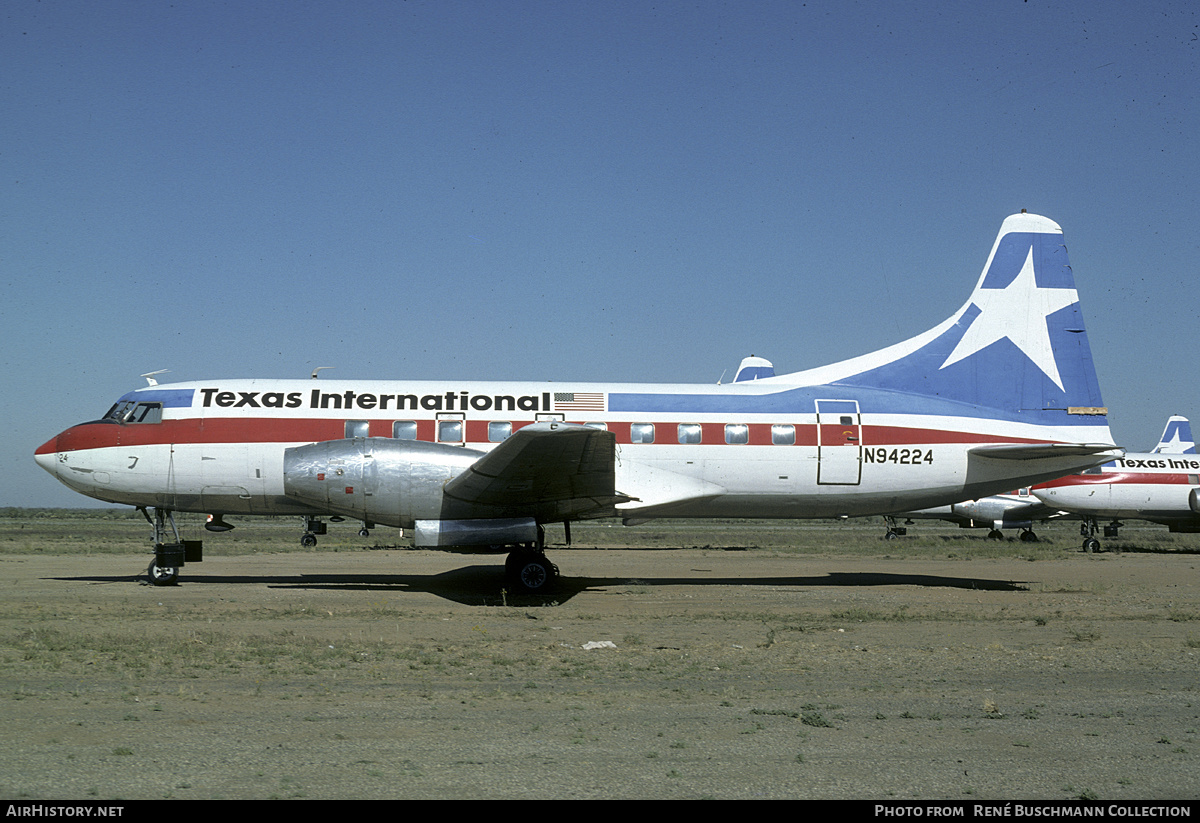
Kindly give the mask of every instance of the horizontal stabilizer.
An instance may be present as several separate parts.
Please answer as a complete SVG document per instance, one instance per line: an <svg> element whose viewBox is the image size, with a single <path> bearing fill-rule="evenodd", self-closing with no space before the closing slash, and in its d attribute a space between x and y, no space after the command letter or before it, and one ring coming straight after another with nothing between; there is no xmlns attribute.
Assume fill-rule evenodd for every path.
<svg viewBox="0 0 1200 823"><path fill-rule="evenodd" d="M1037 443L1039 444L991 444L972 447L969 451L970 456L984 457L1002 460L1032 460L1079 456L1095 455L1099 458L1096 463L1104 462L1122 457L1126 451L1109 444Z"/></svg>

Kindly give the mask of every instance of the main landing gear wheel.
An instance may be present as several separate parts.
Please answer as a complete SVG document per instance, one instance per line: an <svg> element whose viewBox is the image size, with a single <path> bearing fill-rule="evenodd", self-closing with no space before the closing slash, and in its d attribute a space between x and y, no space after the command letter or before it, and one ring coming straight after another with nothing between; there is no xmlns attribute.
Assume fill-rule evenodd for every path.
<svg viewBox="0 0 1200 823"><path fill-rule="evenodd" d="M1003 540L1003 532L998 529L991 529L987 535L989 539L998 540Z"/></svg>
<svg viewBox="0 0 1200 823"><path fill-rule="evenodd" d="M156 560L152 560L148 568L148 578L151 583L156 586L165 586L176 585L178 581L179 573L178 567L166 566L159 566Z"/></svg>
<svg viewBox="0 0 1200 823"><path fill-rule="evenodd" d="M551 562L542 553L526 549L511 552L505 562L505 572L511 587L518 592L530 594L544 593L553 586L559 575L558 567Z"/></svg>
<svg viewBox="0 0 1200 823"><path fill-rule="evenodd" d="M1083 542L1082 548L1085 553L1097 553L1101 551L1101 545L1099 540L1093 537L1088 537Z"/></svg>
<svg viewBox="0 0 1200 823"><path fill-rule="evenodd" d="M307 533L302 536L300 540L302 547L309 548L315 547L317 544L317 540L316 536L310 533Z"/></svg>
<svg viewBox="0 0 1200 823"><path fill-rule="evenodd" d="M1031 529L1020 532L1020 541L1030 543L1035 542L1039 542L1036 534Z"/></svg>

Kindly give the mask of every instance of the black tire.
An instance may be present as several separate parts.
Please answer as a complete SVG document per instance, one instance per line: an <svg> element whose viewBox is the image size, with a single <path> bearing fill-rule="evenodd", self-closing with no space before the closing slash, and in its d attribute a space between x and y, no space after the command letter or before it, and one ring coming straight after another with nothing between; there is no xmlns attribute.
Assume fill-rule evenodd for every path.
<svg viewBox="0 0 1200 823"><path fill-rule="evenodd" d="M152 560L147 570L147 574L150 584L157 586L172 586L178 584L179 571L178 567L159 566L156 560Z"/></svg>
<svg viewBox="0 0 1200 823"><path fill-rule="evenodd" d="M530 594L543 593L552 588L558 573L557 567L544 556L530 553L519 553L511 556L505 564L511 586L517 591Z"/></svg>

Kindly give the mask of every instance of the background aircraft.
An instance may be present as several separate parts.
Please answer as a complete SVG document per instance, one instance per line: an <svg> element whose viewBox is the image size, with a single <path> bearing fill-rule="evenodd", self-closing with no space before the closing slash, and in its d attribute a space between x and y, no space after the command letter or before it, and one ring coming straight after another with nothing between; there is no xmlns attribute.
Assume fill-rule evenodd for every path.
<svg viewBox="0 0 1200 823"><path fill-rule="evenodd" d="M71 488L100 500L154 509L155 557L149 572L155 583L173 583L182 564L202 559L199 541L181 541L170 514L174 511L207 512L211 530L229 529L226 515L300 515L306 519L305 543L315 543L328 515L413 530L416 546L508 552L507 569L514 587L539 592L558 572L544 556L545 524L614 515L631 524L655 517L791 518L876 515L983 497L1093 466L1124 453L1113 447L1061 228L1046 217L1023 213L1005 219L970 298L955 314L931 330L887 348L825 367L780 376L762 362L729 385L606 384L414 381L216 380L142 387L122 397L101 420L71 427L37 449L37 462Z"/></svg>
<svg viewBox="0 0 1200 823"><path fill-rule="evenodd" d="M989 537L996 539L1003 538L1003 529L1021 529L1020 539L1025 542L1036 542L1034 523L1051 518L1057 512L1032 494L1029 486L1012 492L943 506L885 516L887 527L884 539L892 539L906 534L906 528L898 523L902 517L910 526L913 520L924 519L941 520L956 523L962 528L989 528Z"/></svg>
<svg viewBox="0 0 1200 823"><path fill-rule="evenodd" d="M1105 538L1118 538L1121 519L1136 519L1167 525L1171 532L1200 532L1200 462L1187 418L1173 415L1168 421L1158 445L1148 453L1131 453L1106 464L1076 474L1040 484L1033 488L1034 495L1049 507L1082 517L1081 531L1084 551L1100 551L1101 545L1097 537L1099 520L1112 520L1102 528Z"/></svg>

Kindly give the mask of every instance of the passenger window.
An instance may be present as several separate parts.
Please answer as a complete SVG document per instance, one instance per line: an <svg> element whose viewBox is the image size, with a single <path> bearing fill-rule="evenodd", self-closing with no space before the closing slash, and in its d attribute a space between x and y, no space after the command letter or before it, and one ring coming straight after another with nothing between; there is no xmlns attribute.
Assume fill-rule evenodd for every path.
<svg viewBox="0 0 1200 823"><path fill-rule="evenodd" d="M606 423L602 422L587 422L582 425L588 428L595 429L603 431L607 431L608 427Z"/></svg>
<svg viewBox="0 0 1200 823"><path fill-rule="evenodd" d="M442 420L438 421L437 432L437 438L438 442L451 443L463 443L463 423L459 420Z"/></svg>
<svg viewBox="0 0 1200 823"><path fill-rule="evenodd" d="M646 423L636 423L631 424L630 433L631 443L636 443L649 444L654 442L654 424Z"/></svg>
<svg viewBox="0 0 1200 823"><path fill-rule="evenodd" d="M677 428L677 435L679 444L697 444L701 443L702 437L702 430L700 425L696 424L679 424Z"/></svg>
<svg viewBox="0 0 1200 823"><path fill-rule="evenodd" d="M772 426L772 443L775 445L795 445L795 426L788 424L777 424Z"/></svg>
<svg viewBox="0 0 1200 823"><path fill-rule="evenodd" d="M354 438L365 438L369 436L369 422L360 420L347 420L345 423L345 438L349 439Z"/></svg>
<svg viewBox="0 0 1200 823"><path fill-rule="evenodd" d="M489 442L498 443L508 438L512 433L512 422L488 422L488 436Z"/></svg>
<svg viewBox="0 0 1200 823"><path fill-rule="evenodd" d="M735 445L748 443L748 425L744 424L727 424L725 427L725 443Z"/></svg>
<svg viewBox="0 0 1200 823"><path fill-rule="evenodd" d="M417 423L414 421L394 421L392 429L392 437L401 440L417 440Z"/></svg>

